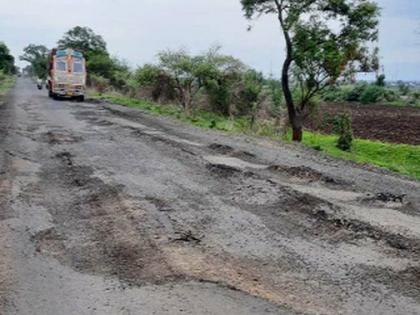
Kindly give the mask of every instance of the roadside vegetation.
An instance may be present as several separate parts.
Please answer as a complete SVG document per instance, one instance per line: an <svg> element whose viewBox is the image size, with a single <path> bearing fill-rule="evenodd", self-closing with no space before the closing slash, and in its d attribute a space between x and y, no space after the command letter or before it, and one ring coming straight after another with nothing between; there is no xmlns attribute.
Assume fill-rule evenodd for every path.
<svg viewBox="0 0 420 315"><path fill-rule="evenodd" d="M401 81L391 84L393 85L386 84L385 80L385 76L381 75L376 82L369 83L367 82L362 82L351 84L334 85L327 88L321 95L323 101L333 103L342 103L375 104L380 103L384 105L395 106L407 106L420 107L420 89L411 87L407 84Z"/></svg>
<svg viewBox="0 0 420 315"><path fill-rule="evenodd" d="M7 46L2 42L0 42L0 97L4 96L5 93L13 86L14 80L14 75L16 74L17 70L14 64L14 58L11 54Z"/></svg>
<svg viewBox="0 0 420 315"><path fill-rule="evenodd" d="M241 2L246 19L252 19L264 14L274 14L280 24L272 27L280 26L287 50L280 78L268 77L248 66L233 56L223 54L221 47L212 47L206 51L194 55L185 50L168 50L159 52L154 63L145 64L133 69L123 60L109 54L105 40L90 28L77 26L66 32L57 43L58 47L75 49L85 53L88 71L88 84L93 93L97 97L127 106L140 108L158 114L173 116L201 127L244 133L292 141L296 141L338 157L387 168L405 174L418 177L419 156L417 146L401 146L354 138L352 111L346 111L332 114L324 105L329 104L345 107L349 104L365 106L376 104L404 107L418 107L420 100L420 92L402 82L392 85L387 84L385 76L379 73L380 65L376 46L379 16L379 9L374 1L358 1L350 0L334 1L266 0L262 1L245 0ZM43 46L32 44L25 48L21 59L30 62L32 73L42 78L47 49ZM377 76L376 82L356 82L358 72L375 72ZM329 121L331 128L312 128L316 119L320 121ZM338 28L327 22L332 19L341 22ZM367 139L378 139L368 133ZM316 130L328 131L321 135ZM411 138L416 137L415 130Z"/></svg>
<svg viewBox="0 0 420 315"><path fill-rule="evenodd" d="M420 146L416 145L394 144L362 139L352 139L351 149L342 150L338 146L340 135L340 130L337 130L338 134L333 134L327 135L308 131L304 131L303 144L308 147L335 157L353 161L358 163L372 165L410 176L413 178L420 179ZM249 117L244 117L230 118L224 115L214 113L202 110L197 110L190 114L185 113L183 109L176 105L163 105L145 100L128 97L114 92L105 94L91 91L91 98L104 100L112 103L143 110L153 114L174 117L182 121L198 127L219 130L232 133L268 137L274 140L290 141L291 137L290 129L285 130L276 125L274 120L258 120L256 123L252 124Z"/></svg>

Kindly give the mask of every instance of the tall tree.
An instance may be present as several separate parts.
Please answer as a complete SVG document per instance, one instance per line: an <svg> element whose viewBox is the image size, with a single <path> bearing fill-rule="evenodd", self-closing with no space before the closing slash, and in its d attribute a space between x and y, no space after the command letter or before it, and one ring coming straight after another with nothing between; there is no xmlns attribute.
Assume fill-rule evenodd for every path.
<svg viewBox="0 0 420 315"><path fill-rule="evenodd" d="M88 57L92 54L105 53L107 52L107 46L105 41L102 36L97 34L91 29L87 27L76 26L68 31L64 34L63 38L58 41L59 48L71 48L79 51L83 53Z"/></svg>
<svg viewBox="0 0 420 315"><path fill-rule="evenodd" d="M49 52L48 48L42 45L31 44L23 49L24 54L20 56L20 60L25 61L30 63L32 68L32 74L33 74L42 79L46 79L47 75L48 56Z"/></svg>
<svg viewBox="0 0 420 315"><path fill-rule="evenodd" d="M0 71L7 74L14 74L16 70L14 63L14 58L10 53L10 51L6 44L2 42L0 42Z"/></svg>
<svg viewBox="0 0 420 315"><path fill-rule="evenodd" d="M376 65L376 49L369 49L369 42L377 41L379 17L379 9L375 1L365 0L241 0L242 7L245 13L246 18L250 19L265 14L273 14L277 17L286 47L286 52L283 64L281 80L285 100L288 110L289 120L293 130L293 141L302 141L302 132L306 109L315 95L347 72L361 71L365 72L373 70Z"/></svg>

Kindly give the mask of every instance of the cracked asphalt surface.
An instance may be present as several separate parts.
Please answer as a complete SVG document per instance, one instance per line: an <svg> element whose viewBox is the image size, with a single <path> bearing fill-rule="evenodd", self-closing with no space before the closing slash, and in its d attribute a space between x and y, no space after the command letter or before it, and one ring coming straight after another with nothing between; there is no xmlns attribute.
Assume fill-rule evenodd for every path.
<svg viewBox="0 0 420 315"><path fill-rule="evenodd" d="M382 170L330 158L296 145L288 145L262 139L198 129L167 118L152 116L141 111L104 103L53 101L26 79L20 79L0 107L0 314L239 314L420 314L420 183Z"/></svg>

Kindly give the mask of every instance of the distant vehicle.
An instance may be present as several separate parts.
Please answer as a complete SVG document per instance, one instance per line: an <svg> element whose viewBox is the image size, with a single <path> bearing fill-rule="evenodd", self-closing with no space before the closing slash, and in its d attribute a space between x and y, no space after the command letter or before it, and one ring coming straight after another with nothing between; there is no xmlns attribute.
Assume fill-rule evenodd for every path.
<svg viewBox="0 0 420 315"><path fill-rule="evenodd" d="M53 98L64 97L76 98L80 101L84 101L86 88L86 78L87 76L85 59L82 53L71 49L53 49L49 55L47 88L49 91L49 96Z"/></svg>
<svg viewBox="0 0 420 315"><path fill-rule="evenodd" d="M36 82L37 84L37 88L40 90L42 90L43 86L43 80L39 78L38 78Z"/></svg>

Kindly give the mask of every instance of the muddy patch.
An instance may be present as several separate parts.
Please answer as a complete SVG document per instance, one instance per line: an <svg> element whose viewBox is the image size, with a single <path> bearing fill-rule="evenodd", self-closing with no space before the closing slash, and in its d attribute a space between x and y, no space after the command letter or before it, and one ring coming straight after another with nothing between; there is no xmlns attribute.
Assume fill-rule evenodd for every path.
<svg viewBox="0 0 420 315"><path fill-rule="evenodd" d="M256 155L247 151L241 150L237 150L230 146L222 144L214 143L208 146L208 148L212 151L218 154L222 155L226 155L235 158L241 159L246 161L255 162L256 162Z"/></svg>
<svg viewBox="0 0 420 315"><path fill-rule="evenodd" d="M71 132L62 130L56 130L54 131L49 131L41 135L41 137L42 141L52 145L68 144L72 144L81 142L84 139L80 136L77 136L72 134Z"/></svg>
<svg viewBox="0 0 420 315"><path fill-rule="evenodd" d="M221 164L216 164L208 163L207 165L206 163L206 168L210 173L212 176L216 176L222 178L228 178L237 175L241 173L241 169L230 166Z"/></svg>
<svg viewBox="0 0 420 315"><path fill-rule="evenodd" d="M265 169L268 167L265 165L252 163L239 159L239 158L223 156L204 156L203 159L210 163L212 165L216 165L234 168L240 170L252 169L261 170Z"/></svg>
<svg viewBox="0 0 420 315"><path fill-rule="evenodd" d="M299 181L312 182L322 181L327 184L336 185L348 185L350 184L340 179L334 178L321 173L309 167L303 166L290 167L283 165L273 165L268 167L268 170L282 174L284 174L295 179Z"/></svg>

